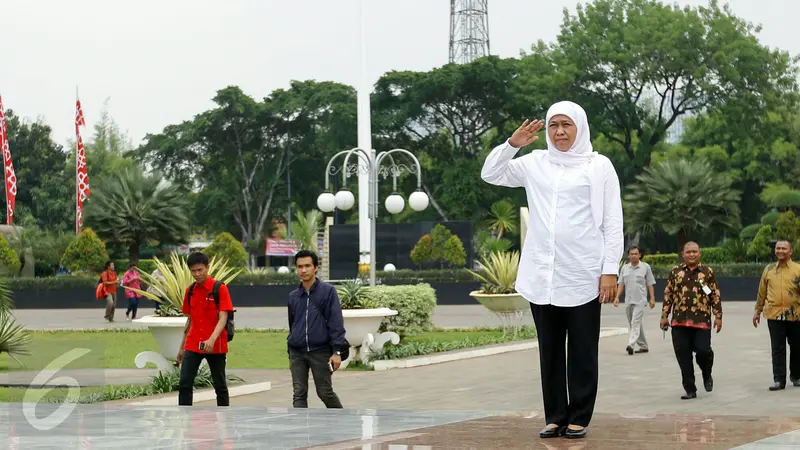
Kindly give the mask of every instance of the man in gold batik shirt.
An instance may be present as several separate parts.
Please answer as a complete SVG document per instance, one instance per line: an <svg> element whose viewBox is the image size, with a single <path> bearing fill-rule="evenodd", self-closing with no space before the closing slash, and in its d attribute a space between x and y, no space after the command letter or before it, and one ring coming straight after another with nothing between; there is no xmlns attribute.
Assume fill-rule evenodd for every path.
<svg viewBox="0 0 800 450"><path fill-rule="evenodd" d="M800 293L797 288L797 283L800 279L800 264L791 260L792 252L792 244L784 239L775 244L775 254L778 261L767 266L764 271L761 278L753 320L753 326L758 327L762 313L767 322L771 344L773 383L768 389L772 391L784 389L786 384L786 348L787 340L790 348L789 369L789 376L793 386L800 387Z"/></svg>

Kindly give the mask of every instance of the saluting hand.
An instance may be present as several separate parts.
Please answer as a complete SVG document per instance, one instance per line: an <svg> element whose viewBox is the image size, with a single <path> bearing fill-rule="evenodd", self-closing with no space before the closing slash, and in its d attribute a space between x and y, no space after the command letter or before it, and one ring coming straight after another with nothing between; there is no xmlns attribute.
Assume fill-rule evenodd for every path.
<svg viewBox="0 0 800 450"><path fill-rule="evenodd" d="M514 147L519 148L526 146L538 140L537 133L545 126L541 120L535 120L531 121L526 119L518 129L514 132L509 140L510 145Z"/></svg>

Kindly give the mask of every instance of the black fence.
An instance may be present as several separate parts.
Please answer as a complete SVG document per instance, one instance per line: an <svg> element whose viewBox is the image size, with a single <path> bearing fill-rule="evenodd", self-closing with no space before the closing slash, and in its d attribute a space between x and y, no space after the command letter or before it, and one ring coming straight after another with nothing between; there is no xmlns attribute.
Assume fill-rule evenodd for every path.
<svg viewBox="0 0 800 450"><path fill-rule="evenodd" d="M398 269L418 269L417 265L411 260L410 254L415 245L423 235L430 233L433 228L440 223L446 227L462 241L466 254L466 267L473 267L474 253L472 246L473 229L471 221L449 221L447 222L423 222L404 224L388 224L380 223L376 224L376 269L381 271L386 264L391 263ZM330 226L330 254L329 262L331 279L337 280L357 277L359 254L359 243L358 224L343 224ZM440 268L434 266L422 268Z"/></svg>
<svg viewBox="0 0 800 450"><path fill-rule="evenodd" d="M94 288L65 288L63 289L22 289L14 291L13 296L16 309L57 309L100 308L104 307L104 301L94 300ZM274 286L252 285L234 285L229 286L235 307L281 307L286 306L288 295L297 285ZM759 277L731 277L719 279L723 301L755 301L759 283ZM430 283L437 293L437 305L469 305L478 303L468 295L471 291L479 289L480 285L474 282L463 282L459 283ZM665 280L659 278L654 289L658 300L662 302ZM118 290L117 307L123 307L127 304L123 292ZM149 299L141 299L139 308L149 308L155 304Z"/></svg>

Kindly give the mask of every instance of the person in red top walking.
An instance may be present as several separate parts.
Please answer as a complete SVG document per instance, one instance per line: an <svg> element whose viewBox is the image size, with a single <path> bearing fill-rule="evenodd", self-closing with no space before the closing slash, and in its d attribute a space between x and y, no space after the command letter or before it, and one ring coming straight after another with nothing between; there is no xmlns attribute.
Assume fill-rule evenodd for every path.
<svg viewBox="0 0 800 450"><path fill-rule="evenodd" d="M179 390L179 406L191 406L193 399L193 385L203 358L207 361L215 390L218 406L229 406L229 395L225 370L228 345L226 326L228 315L234 310L228 288L225 284L220 285L218 291L219 309L213 295L214 279L208 275L209 258L205 255L197 252L189 255L187 263L196 282L185 291L182 312L188 316L183 341L176 359L180 367ZM193 295L189 299L190 289Z"/></svg>

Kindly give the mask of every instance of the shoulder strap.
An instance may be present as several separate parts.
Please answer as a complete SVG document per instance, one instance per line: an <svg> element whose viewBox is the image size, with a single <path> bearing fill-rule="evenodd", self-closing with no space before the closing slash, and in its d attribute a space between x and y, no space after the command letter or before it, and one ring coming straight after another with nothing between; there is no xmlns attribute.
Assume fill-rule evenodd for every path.
<svg viewBox="0 0 800 450"><path fill-rule="evenodd" d="M192 296L193 295L193 291L196 283L193 282L189 287L187 297L187 305L190 305Z"/></svg>
<svg viewBox="0 0 800 450"><path fill-rule="evenodd" d="M216 305L219 310L220 304L219 295L218 295L220 287L223 283L221 281L217 280L216 280L213 286L212 291L212 295L216 304Z"/></svg>

